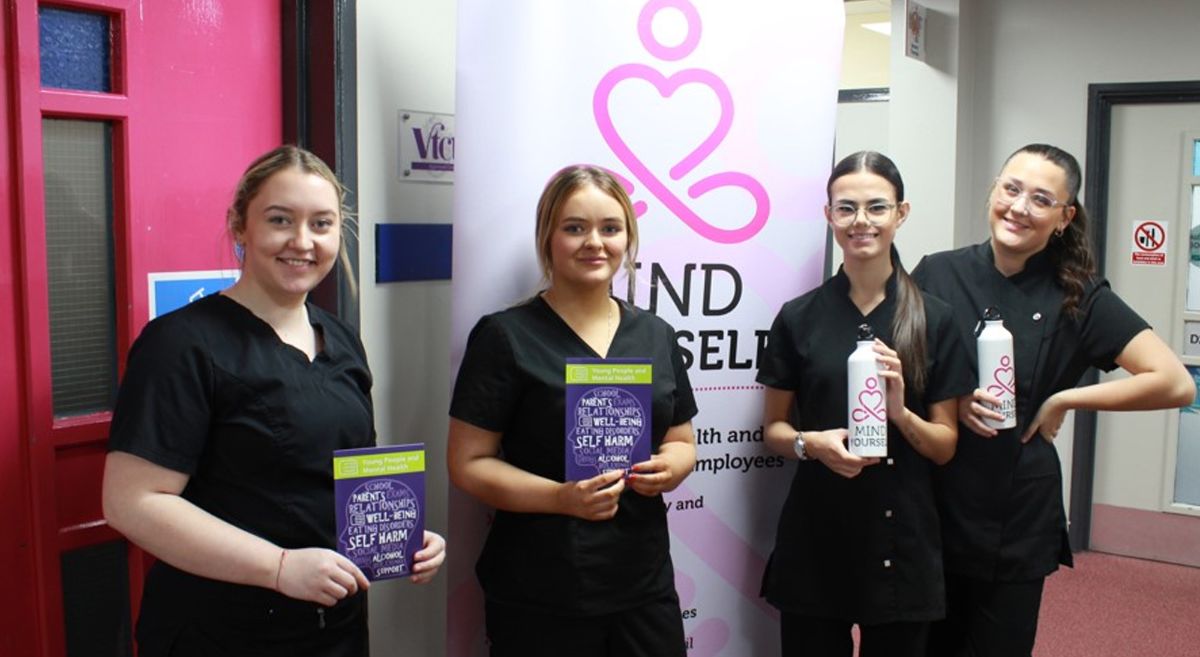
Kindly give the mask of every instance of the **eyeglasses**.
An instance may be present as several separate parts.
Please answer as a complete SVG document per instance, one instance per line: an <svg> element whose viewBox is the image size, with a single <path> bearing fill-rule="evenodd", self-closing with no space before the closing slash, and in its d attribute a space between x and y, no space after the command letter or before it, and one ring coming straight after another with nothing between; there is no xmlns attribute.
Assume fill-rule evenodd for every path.
<svg viewBox="0 0 1200 657"><path fill-rule="evenodd" d="M874 202L862 207L849 203L839 203L829 207L830 215L834 223L840 227L844 227L852 225L861 212L869 224L876 227L886 222L890 217L891 212L897 204Z"/></svg>
<svg viewBox="0 0 1200 657"><path fill-rule="evenodd" d="M1014 180L997 178L996 183L996 201L1004 207L1010 207L1016 204L1023 196L1026 200L1026 212L1032 216L1039 217L1045 216L1052 212L1056 207L1067 206L1066 202L1058 200L1054 197L1043 192L1024 189L1021 183Z"/></svg>

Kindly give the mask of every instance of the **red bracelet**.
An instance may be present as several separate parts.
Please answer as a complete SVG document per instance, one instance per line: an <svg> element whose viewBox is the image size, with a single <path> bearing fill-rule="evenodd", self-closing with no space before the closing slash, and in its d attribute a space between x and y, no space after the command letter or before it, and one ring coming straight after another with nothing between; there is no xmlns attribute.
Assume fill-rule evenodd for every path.
<svg viewBox="0 0 1200 657"><path fill-rule="evenodd" d="M277 569L274 589L278 592L281 592L280 587L280 579L285 559L288 552L287 548L280 551L281 552Z"/></svg>

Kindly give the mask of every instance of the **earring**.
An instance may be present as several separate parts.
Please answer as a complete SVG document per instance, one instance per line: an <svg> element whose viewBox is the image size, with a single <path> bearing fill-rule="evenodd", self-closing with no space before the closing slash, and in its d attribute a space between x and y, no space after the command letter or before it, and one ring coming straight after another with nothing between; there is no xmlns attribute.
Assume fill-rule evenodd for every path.
<svg viewBox="0 0 1200 657"><path fill-rule="evenodd" d="M1064 228L1062 227L1058 227L1054 232L1055 237L1061 238L1063 236L1064 232Z"/></svg>

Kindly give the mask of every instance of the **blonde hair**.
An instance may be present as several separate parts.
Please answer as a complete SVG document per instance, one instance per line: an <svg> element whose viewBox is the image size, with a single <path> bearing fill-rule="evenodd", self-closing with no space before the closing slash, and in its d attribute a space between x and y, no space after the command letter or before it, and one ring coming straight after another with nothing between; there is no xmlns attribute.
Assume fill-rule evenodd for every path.
<svg viewBox="0 0 1200 657"><path fill-rule="evenodd" d="M256 197L264 184L275 174L288 169L295 169L307 174L317 175L330 183L337 192L341 227L338 254L338 260L344 271L351 294L356 295L357 289L352 266L346 246L347 236L355 236L356 223L346 204L347 191L327 164L312 152L294 145L283 145L261 155L250 164L240 178L235 190L233 201L227 212L227 229L234 239L245 230L246 215L250 202Z"/></svg>
<svg viewBox="0 0 1200 657"><path fill-rule="evenodd" d="M563 206L571 195L586 185L591 185L616 200L622 207L627 235L627 244L623 267L628 278L627 300L633 304L636 284L636 260L638 241L637 223L631 200L623 187L612 174L600 167L582 164L565 167L554 174L543 190L537 206L535 239L538 259L542 274L542 286L547 287L551 281L552 273L551 243L557 220Z"/></svg>

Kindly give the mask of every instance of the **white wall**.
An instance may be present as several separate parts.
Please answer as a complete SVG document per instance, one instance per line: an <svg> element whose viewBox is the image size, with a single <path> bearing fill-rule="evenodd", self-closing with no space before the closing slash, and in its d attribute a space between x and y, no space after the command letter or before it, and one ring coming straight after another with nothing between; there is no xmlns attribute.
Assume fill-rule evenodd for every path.
<svg viewBox="0 0 1200 657"><path fill-rule="evenodd" d="M1087 84L1100 83L1200 79L1200 3L1195 0L1153 0L1145 3L1122 0L1008 0L1001 2L968 0L973 6L972 48L977 59L971 71L975 86L972 105L961 110L972 113L977 124L972 132L973 151L980 165L973 173L972 195L967 207L983 208L989 184L1006 156L1022 145L1036 141L1050 142L1074 154L1086 168ZM964 243L987 235L982 211L958 217L956 237L969 237Z"/></svg>
<svg viewBox="0 0 1200 657"><path fill-rule="evenodd" d="M450 386L449 351L450 281L375 284L375 226L379 223L450 223L453 185L401 181L396 150L399 109L451 114L454 110L456 3L448 1L396 0L358 0L357 9L359 200L362 335L375 377L374 399L380 443L425 442L427 451L427 528L445 535L447 478L444 457ZM406 582L380 582L371 589L372 654L378 657L397 655L441 655L445 653L446 579L443 572L433 583L418 587Z"/></svg>
<svg viewBox="0 0 1200 657"><path fill-rule="evenodd" d="M894 0L892 10L892 39L889 111L889 146L886 152L896 163L905 180L906 198L913 206L912 215L897 236L896 243L908 267L914 267L922 254L949 249L956 245L953 232L945 228L955 215L958 193L955 184L957 173L973 160L960 137L960 122L965 120L959 108L961 62L959 0L928 0L922 3L928 7L926 34L927 54L925 62L907 57L904 53L905 16L903 0Z"/></svg>

